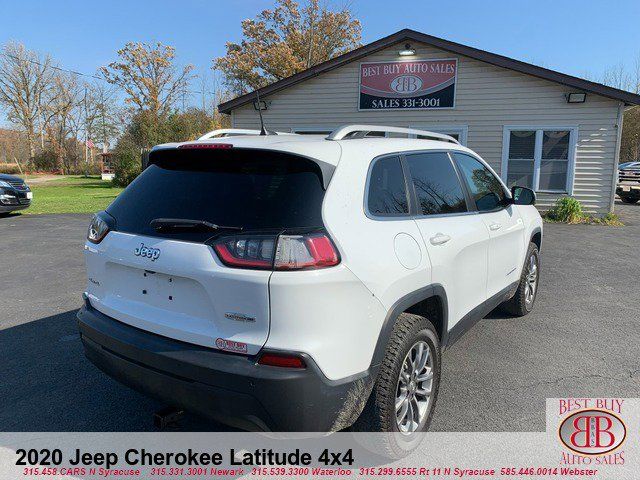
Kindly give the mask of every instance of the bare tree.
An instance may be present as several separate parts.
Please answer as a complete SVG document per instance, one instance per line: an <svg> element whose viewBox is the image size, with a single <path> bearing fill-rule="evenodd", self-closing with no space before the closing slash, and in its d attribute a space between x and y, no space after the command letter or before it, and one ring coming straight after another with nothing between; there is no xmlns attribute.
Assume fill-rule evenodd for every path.
<svg viewBox="0 0 640 480"><path fill-rule="evenodd" d="M101 82L95 82L90 84L85 85L85 95L82 100L83 120L83 128L87 138L95 142L102 144L103 148L108 148L110 141L120 133L118 117L118 103L115 89Z"/></svg>
<svg viewBox="0 0 640 480"><path fill-rule="evenodd" d="M602 83L612 87L624 90L628 89L631 83L631 79L625 68L625 64L621 62L606 69L603 74Z"/></svg>
<svg viewBox="0 0 640 480"><path fill-rule="evenodd" d="M79 133L82 127L81 114L82 88L79 84L75 75L57 72L54 76L53 87L50 95L44 98L43 106L45 130L50 143L56 154L58 169L64 172L70 172L72 159L77 156L77 146Z"/></svg>
<svg viewBox="0 0 640 480"><path fill-rule="evenodd" d="M633 71L631 75L631 91L637 94L640 94L640 52L637 53L634 63L634 67Z"/></svg>
<svg viewBox="0 0 640 480"><path fill-rule="evenodd" d="M3 47L0 53L0 103L7 111L8 120L21 128L25 133L27 140L30 160L34 159L36 148L36 134L41 116L41 110L43 103L43 98L52 86L53 72L49 55L42 56L35 52L26 49L22 44L10 42Z"/></svg>

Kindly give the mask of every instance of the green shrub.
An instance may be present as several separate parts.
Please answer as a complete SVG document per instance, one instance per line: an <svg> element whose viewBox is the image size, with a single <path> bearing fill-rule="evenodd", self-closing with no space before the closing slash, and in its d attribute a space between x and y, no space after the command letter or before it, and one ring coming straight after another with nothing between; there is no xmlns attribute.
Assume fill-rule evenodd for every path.
<svg viewBox="0 0 640 480"><path fill-rule="evenodd" d="M556 201L555 206L544 214L544 219L553 222L559 222L571 224L587 224L596 225L619 226L624 226L624 224L616 214L612 213L608 213L601 217L584 214L580 201L572 197L562 197Z"/></svg>
<svg viewBox="0 0 640 480"><path fill-rule="evenodd" d="M562 197L557 200L553 208L548 211L546 215L550 220L571 224L582 223L586 218L581 204L576 198L566 196L568 197Z"/></svg>
<svg viewBox="0 0 640 480"><path fill-rule="evenodd" d="M113 169L115 174L113 182L116 186L125 187L131 183L141 172L141 152L140 147L136 145L135 141L129 133L125 133L119 140L114 150L114 154Z"/></svg>
<svg viewBox="0 0 640 480"><path fill-rule="evenodd" d="M594 218L593 223L610 226L624 226L624 223L620 220L619 216L614 213L609 213L599 218Z"/></svg>

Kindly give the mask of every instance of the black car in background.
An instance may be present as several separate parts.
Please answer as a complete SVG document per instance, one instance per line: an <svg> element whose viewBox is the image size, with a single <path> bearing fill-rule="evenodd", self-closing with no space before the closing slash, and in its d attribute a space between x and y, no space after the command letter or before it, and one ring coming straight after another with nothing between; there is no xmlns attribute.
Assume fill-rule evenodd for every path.
<svg viewBox="0 0 640 480"><path fill-rule="evenodd" d="M13 211L25 209L30 206L32 198L32 192L25 182L20 178L15 176L4 174L0 174L0 216Z"/></svg>

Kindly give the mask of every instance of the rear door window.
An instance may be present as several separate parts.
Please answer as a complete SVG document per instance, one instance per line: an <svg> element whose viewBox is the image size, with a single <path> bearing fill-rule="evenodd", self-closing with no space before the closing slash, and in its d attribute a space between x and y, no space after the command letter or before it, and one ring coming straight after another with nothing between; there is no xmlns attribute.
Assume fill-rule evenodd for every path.
<svg viewBox="0 0 640 480"><path fill-rule="evenodd" d="M399 157L395 156L388 156L376 160L372 168L369 179L369 185L367 201L367 205L369 213L375 216L391 217L396 216L408 215L409 211L408 199L405 180Z"/></svg>
<svg viewBox="0 0 640 480"><path fill-rule="evenodd" d="M320 167L312 160L285 153L261 150L224 149L170 150L152 152L151 165L106 209L116 220L117 231L192 241L203 241L212 236L212 232L158 232L149 225L156 218L169 218L203 220L219 225L241 227L245 230L274 230L322 227L321 207L325 192Z"/></svg>
<svg viewBox="0 0 640 480"><path fill-rule="evenodd" d="M414 186L418 202L418 214L427 215L449 214L467 212L467 207L464 192L456 171L447 153L443 152L426 152L406 155L406 159Z"/></svg>

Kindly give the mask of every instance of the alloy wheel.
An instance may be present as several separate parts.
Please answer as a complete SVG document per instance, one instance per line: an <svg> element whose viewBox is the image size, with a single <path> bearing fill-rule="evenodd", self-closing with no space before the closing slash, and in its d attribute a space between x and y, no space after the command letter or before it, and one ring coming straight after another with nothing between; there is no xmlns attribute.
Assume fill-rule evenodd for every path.
<svg viewBox="0 0 640 480"><path fill-rule="evenodd" d="M411 348L405 357L402 364L397 385L395 403L395 409L397 426L400 432L406 434L412 433L419 429L428 415L431 404L431 399L433 384L433 356L430 346L424 341L418 341Z"/></svg>
<svg viewBox="0 0 640 480"><path fill-rule="evenodd" d="M527 272L525 282L525 301L527 305L531 305L534 301L537 290L538 274L538 263L536 255L532 254L529 259Z"/></svg>

